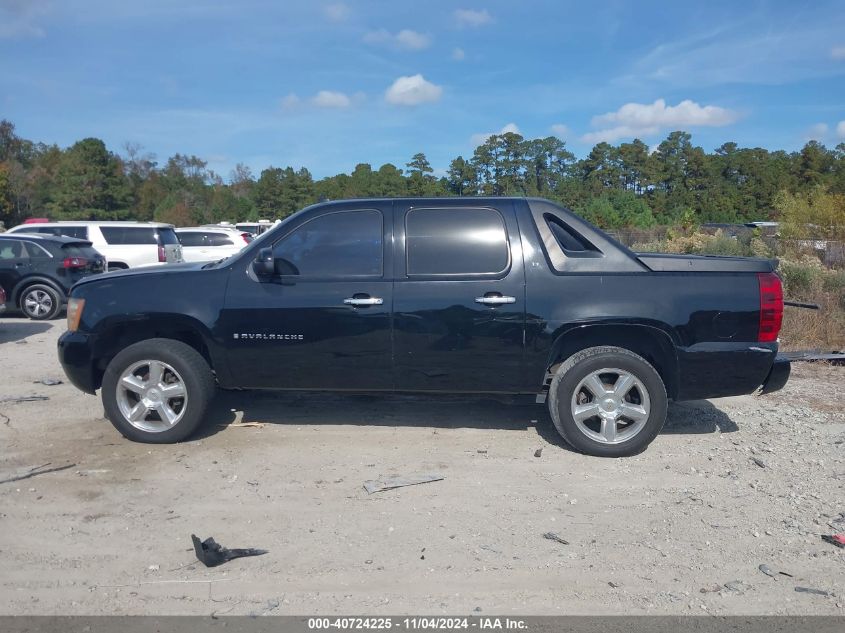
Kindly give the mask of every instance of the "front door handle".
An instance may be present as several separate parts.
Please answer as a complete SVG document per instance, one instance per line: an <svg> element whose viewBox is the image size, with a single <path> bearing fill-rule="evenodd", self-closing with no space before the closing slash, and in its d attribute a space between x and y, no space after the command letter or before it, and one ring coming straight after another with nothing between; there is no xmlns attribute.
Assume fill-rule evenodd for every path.
<svg viewBox="0 0 845 633"><path fill-rule="evenodd" d="M474 302L478 303L492 306L506 304L512 304L516 302L516 298L511 296L484 296L480 297L476 297Z"/></svg>
<svg viewBox="0 0 845 633"><path fill-rule="evenodd" d="M344 304L356 306L360 306L383 305L383 299L378 297L350 297L343 300Z"/></svg>

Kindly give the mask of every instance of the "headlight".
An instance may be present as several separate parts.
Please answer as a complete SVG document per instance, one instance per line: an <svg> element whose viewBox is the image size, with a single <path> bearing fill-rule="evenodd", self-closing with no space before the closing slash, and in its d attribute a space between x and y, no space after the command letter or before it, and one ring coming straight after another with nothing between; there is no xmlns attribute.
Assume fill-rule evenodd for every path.
<svg viewBox="0 0 845 633"><path fill-rule="evenodd" d="M84 299L71 297L68 301L67 306L67 327L68 331L73 332L77 331L84 307L85 303Z"/></svg>

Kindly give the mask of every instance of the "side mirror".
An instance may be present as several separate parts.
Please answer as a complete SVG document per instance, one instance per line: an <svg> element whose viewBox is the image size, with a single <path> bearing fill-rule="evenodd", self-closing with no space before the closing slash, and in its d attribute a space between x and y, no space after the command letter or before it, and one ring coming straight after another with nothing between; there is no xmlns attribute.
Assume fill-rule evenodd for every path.
<svg viewBox="0 0 845 633"><path fill-rule="evenodd" d="M253 262L253 269L257 276L262 277L269 277L275 275L275 262L272 249L270 248L262 248Z"/></svg>

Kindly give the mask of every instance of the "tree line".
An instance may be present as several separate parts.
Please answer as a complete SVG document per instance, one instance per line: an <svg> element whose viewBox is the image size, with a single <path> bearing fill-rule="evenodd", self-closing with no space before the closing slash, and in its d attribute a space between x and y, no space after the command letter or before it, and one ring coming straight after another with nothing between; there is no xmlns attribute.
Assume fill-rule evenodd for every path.
<svg viewBox="0 0 845 633"><path fill-rule="evenodd" d="M362 162L350 172L315 180L306 167L267 167L256 177L248 167L239 163L225 180L197 156L176 154L162 164L138 145L126 144L120 153L109 150L101 139L86 138L65 149L20 138L10 120L0 120L0 218L8 227L34 216L55 219L123 219L156 220L180 225L281 218L319 200L359 197L485 195L541 196L562 203L603 228L646 227L684 222L732 222L778 218L776 200L785 194L807 197L817 190L845 195L845 142L832 149L811 140L798 152L741 147L729 141L710 153L694 145L690 133L676 130L652 150L639 139L617 145L600 142L581 160L567 149L565 142L555 137L528 139L512 132L490 136L468 157L459 156L452 160L445 175L437 177L424 153L417 153L401 168L388 162L376 169Z"/></svg>

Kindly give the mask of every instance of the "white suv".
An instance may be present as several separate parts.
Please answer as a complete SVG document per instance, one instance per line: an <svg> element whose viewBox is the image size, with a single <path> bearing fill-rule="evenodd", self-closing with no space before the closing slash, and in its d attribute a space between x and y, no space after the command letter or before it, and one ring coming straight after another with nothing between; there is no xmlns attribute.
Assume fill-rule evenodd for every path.
<svg viewBox="0 0 845 633"><path fill-rule="evenodd" d="M232 226L209 225L198 227L187 227L174 229L182 246L183 257L186 262L215 261L235 254L252 241L252 237L249 233L236 229Z"/></svg>
<svg viewBox="0 0 845 633"><path fill-rule="evenodd" d="M109 271L134 267L183 262L182 248L171 224L148 222L118 221L63 221L61 222L36 222L20 225L9 229L8 233L19 232L62 235L84 239L90 241L95 249L107 258Z"/></svg>

